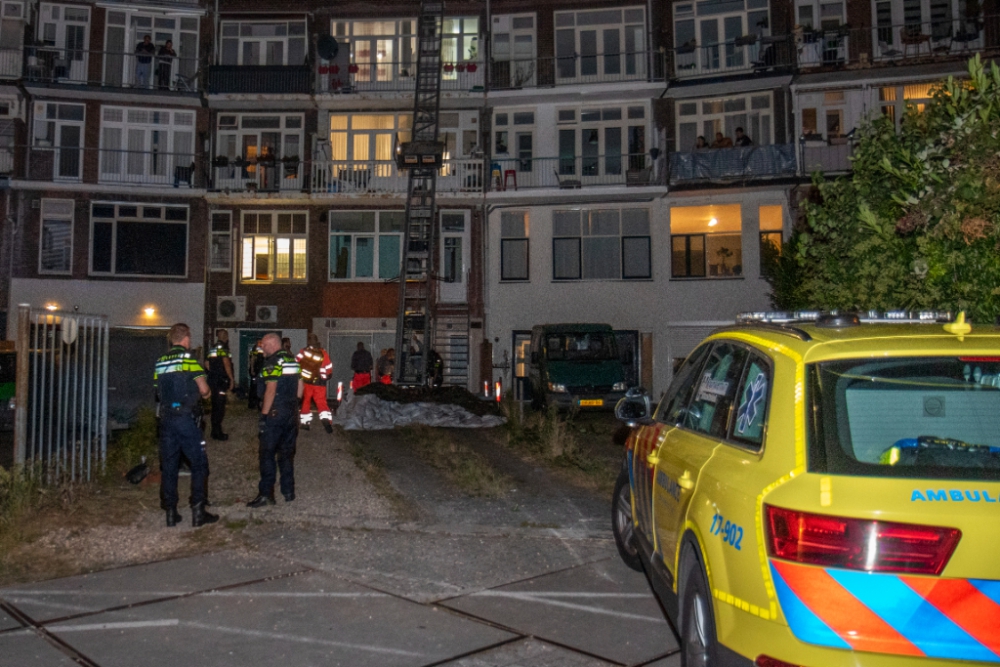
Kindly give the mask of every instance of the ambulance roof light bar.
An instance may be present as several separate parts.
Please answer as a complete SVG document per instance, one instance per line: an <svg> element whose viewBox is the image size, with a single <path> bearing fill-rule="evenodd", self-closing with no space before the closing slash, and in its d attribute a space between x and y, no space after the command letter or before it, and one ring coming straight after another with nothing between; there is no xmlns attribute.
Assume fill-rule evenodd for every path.
<svg viewBox="0 0 1000 667"><path fill-rule="evenodd" d="M788 324L817 322L822 319L855 314L835 311L803 310L805 311L761 311L740 313L735 320L737 324L766 323L771 324ZM953 317L951 311L912 311L896 310L883 312L872 310L857 314L857 323L870 324L903 323L924 324L945 323L953 321Z"/></svg>

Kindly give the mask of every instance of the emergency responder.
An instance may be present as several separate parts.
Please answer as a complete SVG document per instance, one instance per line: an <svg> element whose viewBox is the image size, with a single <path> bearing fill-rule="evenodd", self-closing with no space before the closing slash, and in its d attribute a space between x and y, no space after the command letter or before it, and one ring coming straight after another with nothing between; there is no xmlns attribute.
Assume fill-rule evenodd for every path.
<svg viewBox="0 0 1000 667"><path fill-rule="evenodd" d="M208 351L206 356L208 368L208 382L211 392L211 437L215 440L228 440L229 436L223 432L223 420L225 416L228 392L235 388L235 384L231 357L228 344L228 331L224 329L217 329L217 341Z"/></svg>
<svg viewBox="0 0 1000 667"><path fill-rule="evenodd" d="M378 381L383 384L391 384L395 365L395 348L390 348L379 358L376 370L378 377Z"/></svg>
<svg viewBox="0 0 1000 667"><path fill-rule="evenodd" d="M351 368L354 374L351 384L351 388L356 391L371 382L371 372L373 368L373 361L371 353L365 349L364 343L359 341L356 350L352 355L351 362Z"/></svg>
<svg viewBox="0 0 1000 667"><path fill-rule="evenodd" d="M257 383L264 388L260 393L262 403L259 418L259 456L260 478L257 497L248 503L249 507L258 508L275 502L273 492L276 479L276 458L280 474L280 488L286 502L295 500L293 459L295 452L298 429L297 419L298 401L303 395L303 385L299 365L294 358L282 349L281 339L277 334L269 333L262 339L261 348L266 357Z"/></svg>
<svg viewBox="0 0 1000 667"><path fill-rule="evenodd" d="M247 360L247 366L249 379L248 404L249 409L254 410L260 408L257 390L257 383L265 355L261 347L262 339L258 339L255 345L250 349Z"/></svg>
<svg viewBox="0 0 1000 667"><path fill-rule="evenodd" d="M307 338L308 346L300 351L296 357L300 366L304 389L300 419L301 428L309 430L312 419L311 405L314 401L319 414L319 418L327 433L333 433L332 420L332 414L327 402L326 393L326 386L329 379L332 374L333 366L328 354L320 345L318 336L311 332Z"/></svg>
<svg viewBox="0 0 1000 667"><path fill-rule="evenodd" d="M185 324L179 323L172 326L167 336L172 348L157 361L154 374L154 383L160 398L160 426L159 443L161 462L161 497L168 527L174 527L181 518L177 510L178 496L178 469L182 452L190 462L192 525L196 527L217 521L219 517L205 511L207 474L207 460L203 435L198 426L200 399L209 397L210 393L205 370L190 353L190 328Z"/></svg>

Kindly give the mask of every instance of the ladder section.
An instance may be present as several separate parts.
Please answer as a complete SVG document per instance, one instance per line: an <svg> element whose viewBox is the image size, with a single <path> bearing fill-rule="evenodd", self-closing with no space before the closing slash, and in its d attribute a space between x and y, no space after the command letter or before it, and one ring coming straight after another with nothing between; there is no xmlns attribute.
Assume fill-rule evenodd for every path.
<svg viewBox="0 0 1000 667"><path fill-rule="evenodd" d="M411 142L399 145L397 159L398 166L409 170L397 324L395 382L402 385L421 385L427 380L428 350L434 345L434 292L432 286L436 239L436 180L444 149L438 142L440 99L441 37L444 9L443 2L423 1L418 20L418 54Z"/></svg>

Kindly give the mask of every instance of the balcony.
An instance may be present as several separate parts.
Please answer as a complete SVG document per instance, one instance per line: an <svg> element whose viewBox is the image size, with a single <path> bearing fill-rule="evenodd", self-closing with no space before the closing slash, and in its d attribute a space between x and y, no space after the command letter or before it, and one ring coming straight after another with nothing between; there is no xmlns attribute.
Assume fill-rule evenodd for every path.
<svg viewBox="0 0 1000 667"><path fill-rule="evenodd" d="M791 177L797 175L796 144L779 144L775 145L712 149L690 152L677 152L670 154L670 170L669 181L671 185L703 182L708 183L725 183Z"/></svg>
<svg viewBox="0 0 1000 667"><path fill-rule="evenodd" d="M664 186L660 164L652 164L646 154L608 154L582 156L547 158L496 159L491 162L489 189L496 191L547 188L552 189L581 189L595 187L622 186Z"/></svg>
<svg viewBox="0 0 1000 667"><path fill-rule="evenodd" d="M89 51L38 46L24 48L22 79L29 84L65 84L128 89L132 91L171 91L183 93L198 93L198 59L177 57L165 61L153 56L138 56L133 53L102 51ZM0 68L4 61L0 59Z"/></svg>
<svg viewBox="0 0 1000 667"><path fill-rule="evenodd" d="M331 160L312 163L312 194L371 195L406 195L408 188L408 173L398 169L395 162L375 160L361 161L348 160L344 161ZM483 159L479 158L446 160L437 177L436 189L438 193L481 193L483 189Z"/></svg>
<svg viewBox="0 0 1000 667"><path fill-rule="evenodd" d="M273 192L298 192L303 190L303 173L306 165L297 158L273 159L262 158L245 160L241 158L233 160L223 157L217 157L212 163L212 178L211 189L223 191Z"/></svg>
<svg viewBox="0 0 1000 667"><path fill-rule="evenodd" d="M795 62L795 52L793 39L790 35L762 36L751 34L726 42L704 45L691 42L676 48L671 52L673 76L678 79L764 71L775 69L790 68Z"/></svg>
<svg viewBox="0 0 1000 667"><path fill-rule="evenodd" d="M842 174L851 170L851 157L853 150L853 145L844 138L835 138L828 142L820 140L802 139L801 144L801 151L800 164L802 176L807 176L818 171L828 175Z"/></svg>
<svg viewBox="0 0 1000 667"><path fill-rule="evenodd" d="M636 82L663 82L665 69L665 55L658 50L626 53L593 55L575 55L563 57L544 57L520 60L495 60L491 62L490 90L509 90L526 88L571 86Z"/></svg>
<svg viewBox="0 0 1000 667"><path fill-rule="evenodd" d="M5 49L0 49L0 79L13 80L21 78L23 70L24 55L22 49Z"/></svg>
<svg viewBox="0 0 1000 667"><path fill-rule="evenodd" d="M380 62L376 64L350 64L345 72L338 65L320 64L317 69L317 93L336 94L401 92L412 92L415 88L416 71L414 62ZM441 91L482 91L484 84L484 68L482 63L475 62L447 63L442 64L441 83Z"/></svg>
<svg viewBox="0 0 1000 667"><path fill-rule="evenodd" d="M307 66L250 66L214 65L209 67L207 89L208 94L297 94L308 95L312 93L313 77L311 69Z"/></svg>
<svg viewBox="0 0 1000 667"><path fill-rule="evenodd" d="M87 183L105 185L163 188L205 188L205 171L198 160L191 152L175 153L157 150L138 151L86 148L71 146L36 146L28 148L28 163L26 181L49 181L59 183Z"/></svg>

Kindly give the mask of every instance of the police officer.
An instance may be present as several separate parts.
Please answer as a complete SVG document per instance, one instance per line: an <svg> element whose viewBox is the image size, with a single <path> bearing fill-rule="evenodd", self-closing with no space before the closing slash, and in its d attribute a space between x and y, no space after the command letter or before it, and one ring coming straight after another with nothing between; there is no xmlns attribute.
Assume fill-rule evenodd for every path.
<svg viewBox="0 0 1000 667"><path fill-rule="evenodd" d="M298 430L297 418L298 410L298 400L303 396L303 385L299 365L293 357L282 349L281 339L277 334L269 333L262 340L261 347L266 356L258 381L261 410L259 420L259 456L260 478L257 497L248 503L249 507L260 507L275 503L273 492L276 479L276 458L280 474L280 488L286 502L295 500L293 461Z"/></svg>
<svg viewBox="0 0 1000 667"><path fill-rule="evenodd" d="M301 428L309 430L312 419L311 404L315 402L319 414L319 418L328 434L333 432L332 423L332 414L326 399L326 385L332 373L333 366L328 354L320 345L318 336L311 332L308 336L308 346L300 351L296 358L300 366L304 389L300 420Z"/></svg>
<svg viewBox="0 0 1000 667"><path fill-rule="evenodd" d="M191 463L191 491L192 525L196 527L217 521L219 517L205 511L207 471L207 460L204 440L198 424L200 400L210 396L205 370L189 351L191 339L189 326L180 322L172 326L167 336L172 348L157 361L154 376L154 383L160 397L160 413L161 421L159 442L161 461L161 496L166 514L166 525L172 528L182 518L177 510L178 496L178 469L182 453Z"/></svg>
<svg viewBox="0 0 1000 667"><path fill-rule="evenodd" d="M250 350L247 359L247 366L250 383L248 394L248 405L249 409L254 410L259 408L259 399L257 391L257 382L264 357L264 353L261 347L262 339L258 339L256 343Z"/></svg>
<svg viewBox="0 0 1000 667"><path fill-rule="evenodd" d="M217 329L217 341L208 351L206 356L208 369L208 382L211 392L211 437L215 440L227 441L229 436L223 432L223 420L225 416L227 400L227 393L235 387L231 356L228 344L228 331L224 329Z"/></svg>

